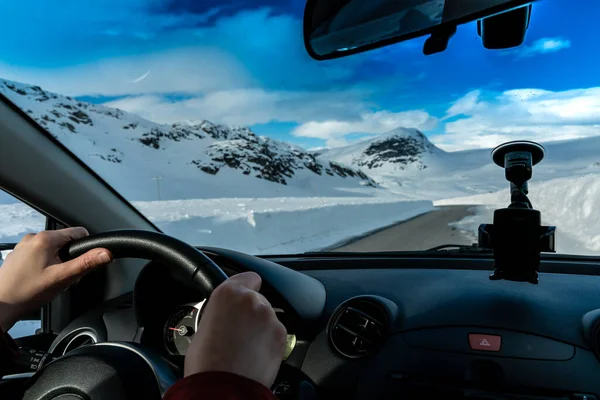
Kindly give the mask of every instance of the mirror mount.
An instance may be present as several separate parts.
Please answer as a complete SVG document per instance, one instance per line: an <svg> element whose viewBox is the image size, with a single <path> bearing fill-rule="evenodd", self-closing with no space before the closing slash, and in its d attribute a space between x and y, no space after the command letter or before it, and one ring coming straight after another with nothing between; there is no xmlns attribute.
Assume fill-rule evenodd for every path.
<svg viewBox="0 0 600 400"><path fill-rule="evenodd" d="M517 47L523 44L524 42L531 18L532 4L521 7L479 20L477 22L478 35L482 38L483 45L486 49L495 50L507 49Z"/></svg>
<svg viewBox="0 0 600 400"><path fill-rule="evenodd" d="M445 51L451 38L454 36L457 31L457 26L444 26L432 33L430 37L426 41L423 48L423 52L425 56L431 55Z"/></svg>

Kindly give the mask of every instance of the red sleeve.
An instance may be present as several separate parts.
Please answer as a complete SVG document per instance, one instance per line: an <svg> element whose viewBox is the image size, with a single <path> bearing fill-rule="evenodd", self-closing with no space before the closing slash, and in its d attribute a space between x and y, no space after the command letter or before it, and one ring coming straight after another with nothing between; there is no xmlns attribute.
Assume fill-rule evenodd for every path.
<svg viewBox="0 0 600 400"><path fill-rule="evenodd" d="M199 400L277 400L275 396L268 388L257 382L242 376L226 372L215 371L213 372L205 372L191 375L179 381L169 389L162 400L186 400L190 399Z"/></svg>
<svg viewBox="0 0 600 400"><path fill-rule="evenodd" d="M10 373L14 365L14 361L18 355L18 347L11 337L0 328L0 377L1 377Z"/></svg>

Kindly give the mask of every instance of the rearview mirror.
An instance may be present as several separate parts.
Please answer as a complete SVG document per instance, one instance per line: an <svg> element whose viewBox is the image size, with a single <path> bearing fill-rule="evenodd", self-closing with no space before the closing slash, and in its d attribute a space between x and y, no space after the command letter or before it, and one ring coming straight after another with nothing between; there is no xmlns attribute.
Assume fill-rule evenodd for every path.
<svg viewBox="0 0 600 400"><path fill-rule="evenodd" d="M454 34L458 25L485 18L493 21L486 31L484 22L479 24L479 32L487 48L503 48L514 47L522 44L529 21L532 0L307 0L304 17L304 41L309 54L317 60L331 59L345 56L430 34L431 38L427 42L424 50L425 54L431 54L445 50L449 40ZM497 18L497 14L503 14L503 19Z"/></svg>

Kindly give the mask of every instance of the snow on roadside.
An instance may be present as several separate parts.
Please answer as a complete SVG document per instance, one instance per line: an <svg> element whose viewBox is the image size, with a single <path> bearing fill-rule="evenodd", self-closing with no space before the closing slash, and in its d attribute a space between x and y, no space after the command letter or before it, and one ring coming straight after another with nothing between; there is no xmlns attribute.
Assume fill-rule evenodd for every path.
<svg viewBox="0 0 600 400"><path fill-rule="evenodd" d="M559 253L597 255L600 251L600 173L578 177L560 178L531 184L529 197L535 208L541 211L544 224L557 226L557 249ZM478 224L485 222L493 222L493 209L505 207L510 203L510 195L508 189L488 194L442 200L434 202L436 206L451 205L480 205L475 208L476 214L454 224L458 228L476 235Z"/></svg>
<svg viewBox="0 0 600 400"><path fill-rule="evenodd" d="M166 233L195 245L223 247L254 254L296 253L321 249L342 241L413 217L433 210L432 201L402 201L395 197L384 197L243 198L200 199L139 202L133 203L138 209ZM0 205L0 242L17 242L25 233L41 231L44 227L44 218L24 204Z"/></svg>
<svg viewBox="0 0 600 400"><path fill-rule="evenodd" d="M23 320L21 321L17 321L15 324L8 332L13 339L16 339L22 337L35 335L36 330L41 328L41 320Z"/></svg>
<svg viewBox="0 0 600 400"><path fill-rule="evenodd" d="M17 242L26 234L40 231L45 228L45 217L37 211L22 203L16 203L14 204L0 204L0 242L4 243Z"/></svg>
<svg viewBox="0 0 600 400"><path fill-rule="evenodd" d="M344 240L402 221L433 210L432 201L400 201L392 197L378 198L290 198L250 199L236 198L140 202L133 204L161 228L164 232L196 245L215 246L228 248L253 254L295 253L322 249Z"/></svg>

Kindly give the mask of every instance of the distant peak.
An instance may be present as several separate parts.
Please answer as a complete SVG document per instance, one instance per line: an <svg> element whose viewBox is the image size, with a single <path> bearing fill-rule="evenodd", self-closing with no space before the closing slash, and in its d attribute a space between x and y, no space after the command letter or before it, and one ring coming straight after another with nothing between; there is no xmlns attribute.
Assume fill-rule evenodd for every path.
<svg viewBox="0 0 600 400"><path fill-rule="evenodd" d="M419 129L413 128L397 127L399 128L394 129L390 131L376 136L375 139L383 138L396 137L416 137L422 139L428 139L426 137Z"/></svg>
<svg viewBox="0 0 600 400"><path fill-rule="evenodd" d="M432 144L421 130L414 128L399 127L388 132L374 136L346 146L317 152L316 156L335 161L339 161L348 165L360 168L392 171L415 170L421 171L427 169L429 157L443 152Z"/></svg>

